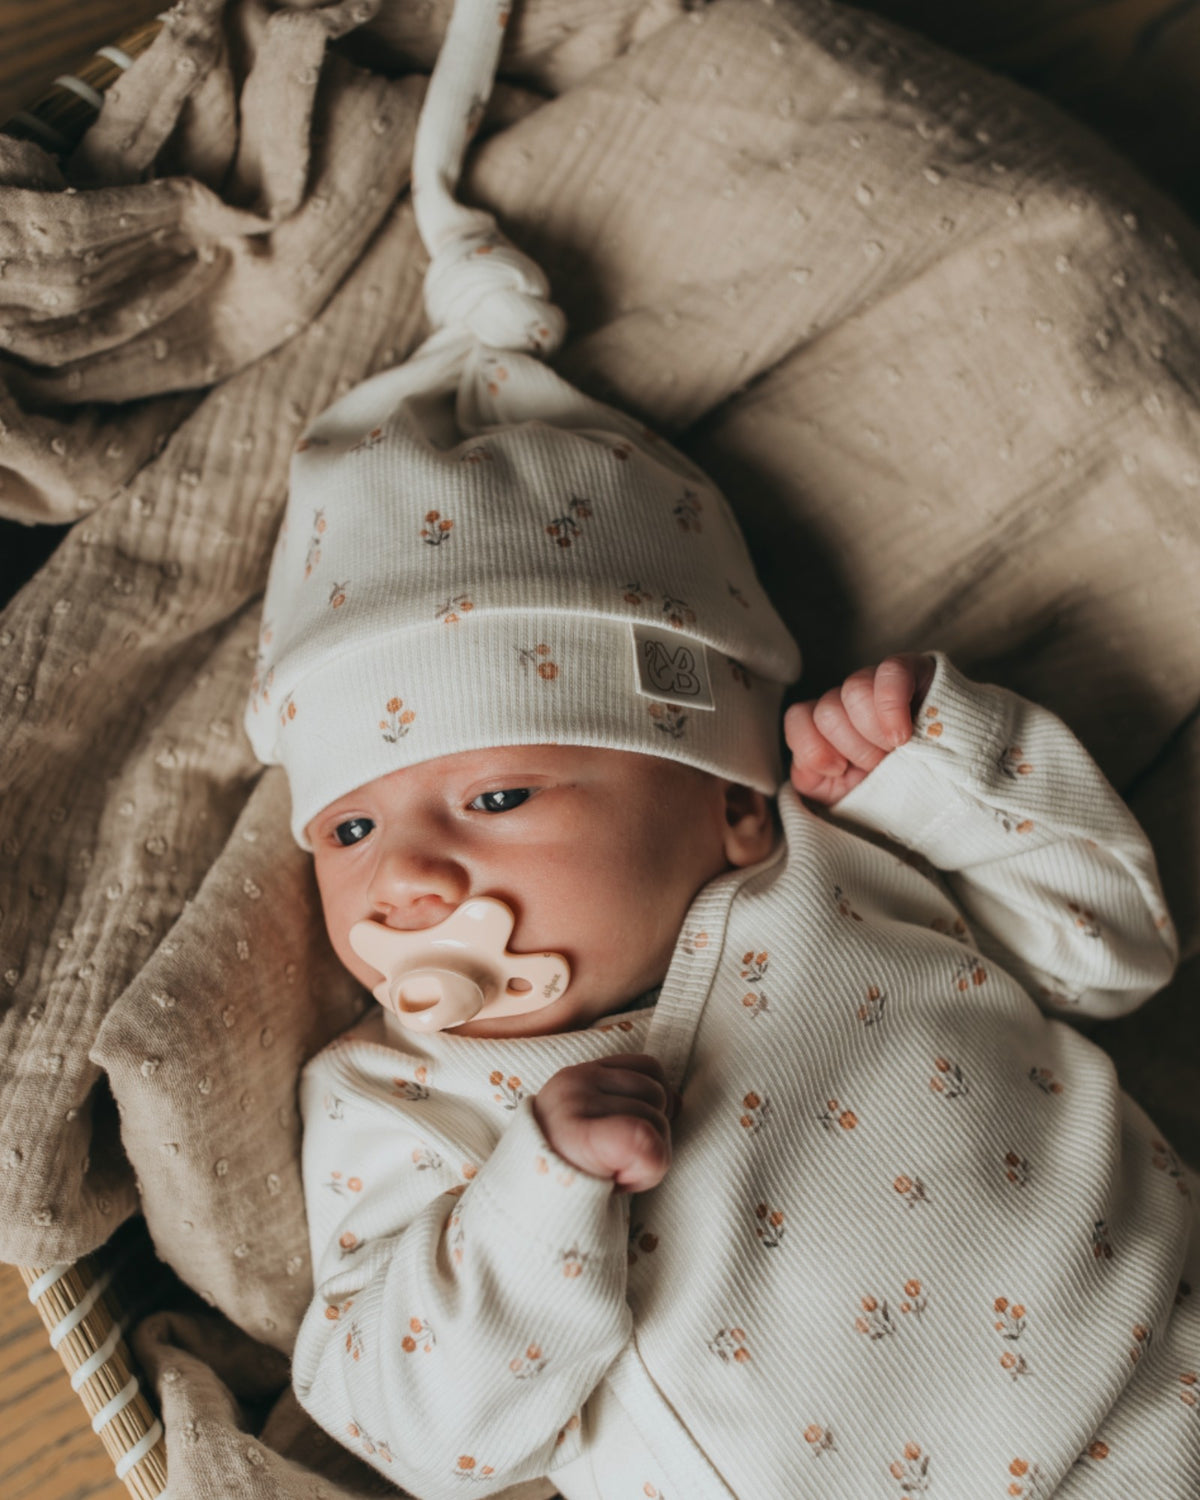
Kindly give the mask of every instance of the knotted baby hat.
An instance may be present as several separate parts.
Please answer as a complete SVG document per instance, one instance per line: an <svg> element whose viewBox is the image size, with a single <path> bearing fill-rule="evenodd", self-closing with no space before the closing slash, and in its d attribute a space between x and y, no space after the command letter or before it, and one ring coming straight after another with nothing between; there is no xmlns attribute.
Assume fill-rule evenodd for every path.
<svg viewBox="0 0 1200 1500"><path fill-rule="evenodd" d="M773 795L780 781L779 716L783 691L800 673L800 652L759 584L743 537L723 496L696 466L637 421L579 392L536 357L558 348L566 329L541 270L502 236L492 216L453 199L466 146L484 113L510 8L504 0L458 0L424 102L414 146L412 193L417 226L431 258L423 291L433 332L409 360L356 386L312 423L292 460L288 503L269 576L246 727L258 759L285 767L291 788L293 834L306 848L305 826L323 807L359 786L408 765L463 751L510 744L570 744L640 752L674 759Z"/></svg>

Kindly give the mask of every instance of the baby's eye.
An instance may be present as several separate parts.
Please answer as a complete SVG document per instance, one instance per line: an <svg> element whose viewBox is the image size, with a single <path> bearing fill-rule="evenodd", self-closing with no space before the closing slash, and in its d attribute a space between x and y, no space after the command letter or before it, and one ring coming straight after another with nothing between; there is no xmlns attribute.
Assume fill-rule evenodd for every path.
<svg viewBox="0 0 1200 1500"><path fill-rule="evenodd" d="M519 806L529 798L531 790L524 788L493 791L481 794L467 805L472 810L494 813L512 810Z"/></svg>
<svg viewBox="0 0 1200 1500"><path fill-rule="evenodd" d="M341 845L348 846L355 844L365 838L373 829L375 825L372 819L360 817L354 817L338 824L334 830L334 835Z"/></svg>

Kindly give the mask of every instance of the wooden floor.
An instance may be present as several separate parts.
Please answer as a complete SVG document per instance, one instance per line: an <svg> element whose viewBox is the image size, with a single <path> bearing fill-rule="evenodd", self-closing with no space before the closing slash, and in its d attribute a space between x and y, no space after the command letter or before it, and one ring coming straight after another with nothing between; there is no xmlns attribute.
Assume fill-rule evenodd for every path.
<svg viewBox="0 0 1200 1500"><path fill-rule="evenodd" d="M0 1495L5 1500L128 1500L127 1488L114 1477L112 1466L90 1424L56 1352L49 1347L46 1331L35 1308L30 1305L23 1282L14 1268L0 1264Z"/></svg>

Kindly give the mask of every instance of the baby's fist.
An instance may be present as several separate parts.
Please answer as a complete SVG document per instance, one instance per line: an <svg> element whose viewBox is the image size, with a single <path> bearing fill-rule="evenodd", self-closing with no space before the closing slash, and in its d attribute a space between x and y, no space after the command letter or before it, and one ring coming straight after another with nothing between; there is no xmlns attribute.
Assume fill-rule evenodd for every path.
<svg viewBox="0 0 1200 1500"><path fill-rule="evenodd" d="M575 1167L596 1177L612 1180L618 1190L644 1192L660 1183L671 1162L670 1122L678 1103L658 1060L649 1054L617 1054L564 1068L553 1074L532 1101L536 1119L551 1148Z"/></svg>
<svg viewBox="0 0 1200 1500"><path fill-rule="evenodd" d="M791 782L799 794L827 805L835 804L863 779L891 751L911 738L914 712L924 698L937 667L933 656L908 653L889 657L876 667L866 667L850 675L840 687L831 689L819 698L791 705L784 717L785 738L792 753Z"/></svg>

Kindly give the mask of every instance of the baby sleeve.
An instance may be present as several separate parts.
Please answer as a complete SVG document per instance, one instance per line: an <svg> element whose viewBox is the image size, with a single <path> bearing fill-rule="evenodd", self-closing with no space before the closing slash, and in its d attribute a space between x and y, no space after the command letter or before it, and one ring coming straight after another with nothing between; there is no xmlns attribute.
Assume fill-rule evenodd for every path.
<svg viewBox="0 0 1200 1500"><path fill-rule="evenodd" d="M317 1292L298 1333L292 1378L299 1401L322 1427L419 1500L459 1496L467 1480L473 1493L495 1494L520 1481L537 1479L578 1454L581 1406L629 1338L631 1317L626 1298L626 1199L612 1193L612 1184L575 1170L548 1146L526 1097L501 1135L481 1104L389 1076L397 1070L385 1047L336 1047L331 1057L314 1059L301 1082L306 1125L303 1165Z"/></svg>
<svg viewBox="0 0 1200 1500"><path fill-rule="evenodd" d="M1072 732L1053 713L1003 688L972 683L938 652L936 671L907 744L892 752L831 810L835 820L877 831L924 856L944 876L951 893L973 926L980 949L1008 969L1045 1008L1107 1018L1130 1011L1169 981L1177 959L1177 944L1148 840L1140 825Z"/></svg>

